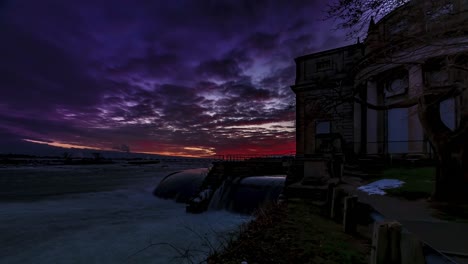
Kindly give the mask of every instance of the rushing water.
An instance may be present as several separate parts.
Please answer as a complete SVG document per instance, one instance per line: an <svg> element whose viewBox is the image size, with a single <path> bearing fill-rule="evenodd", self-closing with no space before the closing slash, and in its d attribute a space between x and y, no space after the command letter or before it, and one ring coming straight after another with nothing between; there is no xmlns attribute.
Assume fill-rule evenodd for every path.
<svg viewBox="0 0 468 264"><path fill-rule="evenodd" d="M106 177L114 180L110 190L78 193L51 197L39 200L15 201L0 201L0 263L168 263L188 263L181 255L188 252L194 260L202 260L210 248L219 245L219 238L237 230L240 225L251 218L224 211L216 211L199 214L185 214L185 204L178 204L171 200L163 200L152 196L152 190L169 171L158 171L156 167L144 171L140 168L127 170L127 174L140 172L140 177L132 176L122 177L126 174L120 170L119 179L116 185L117 176L98 174L93 170L86 169L90 173L77 173L73 176L73 172L62 173L63 177L74 177L75 185L86 186L103 183ZM0 177L6 178L5 172L0 171ZM19 171L15 177L20 177L24 171ZM43 179L48 179L47 173L42 173ZM97 176L93 178L87 175L95 173ZM98 182L93 182L94 178L102 179ZM140 252L151 244L157 244Z"/></svg>
<svg viewBox="0 0 468 264"><path fill-rule="evenodd" d="M229 183L225 182L217 189L212 198L208 207L211 210L215 210L226 209L230 211L246 213L252 213L256 208L264 206L266 204L276 201L283 189L286 176L284 175L272 175L270 176L254 176L242 178L243 179L238 178Z"/></svg>

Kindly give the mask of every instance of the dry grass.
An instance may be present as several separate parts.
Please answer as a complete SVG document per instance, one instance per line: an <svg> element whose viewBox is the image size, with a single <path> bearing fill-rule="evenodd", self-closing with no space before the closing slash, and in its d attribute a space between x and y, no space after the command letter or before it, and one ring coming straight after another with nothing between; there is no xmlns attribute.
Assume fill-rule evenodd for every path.
<svg viewBox="0 0 468 264"><path fill-rule="evenodd" d="M360 240L343 233L341 225L320 216L319 211L304 200L297 200L281 205L274 205L257 213L256 220L250 222L238 236L238 239L231 241L222 252L216 252L209 257L208 263L234 263L238 264L246 260L249 264L288 263L299 263L303 264L312 263L367 263L366 256L369 251L368 241Z"/></svg>

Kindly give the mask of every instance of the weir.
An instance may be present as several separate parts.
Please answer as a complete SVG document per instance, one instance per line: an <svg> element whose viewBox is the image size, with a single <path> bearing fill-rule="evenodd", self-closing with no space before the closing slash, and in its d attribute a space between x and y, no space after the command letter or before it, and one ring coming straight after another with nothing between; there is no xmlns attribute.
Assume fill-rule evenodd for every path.
<svg viewBox="0 0 468 264"><path fill-rule="evenodd" d="M202 168L198 169L191 169L172 173L163 178L153 192L155 196L165 199L174 199L178 202L187 202L191 198L197 194L201 185L206 177L208 172L208 168Z"/></svg>
<svg viewBox="0 0 468 264"><path fill-rule="evenodd" d="M160 183L154 191L154 195L161 198L170 199L174 199L178 202L183 202L187 203L186 211L192 213L199 213L209 210L228 210L243 213L251 213L258 207L271 202L275 202L283 190L287 172L287 163L285 158L258 158L241 161L221 161L213 162L213 166L209 169L203 169L187 170L171 174L165 177Z"/></svg>
<svg viewBox="0 0 468 264"><path fill-rule="evenodd" d="M248 214L253 212L254 210L267 204L276 201L283 190L286 175L272 175L270 176L257 176L237 178L232 182L224 182L216 191L210 200L207 209L210 210L226 210ZM190 211L191 208L186 208Z"/></svg>
<svg viewBox="0 0 468 264"><path fill-rule="evenodd" d="M200 188L200 195L193 198L187 203L186 211L192 213L199 213L210 209L225 209L245 213L249 213L262 204L267 202L276 200L283 188L287 170L285 158L253 158L241 161L225 161L213 162L213 166L207 176ZM268 187L265 187L264 182L274 183ZM281 189L281 191L269 192L274 189ZM242 198L250 197L250 201ZM217 200L211 199L215 196Z"/></svg>

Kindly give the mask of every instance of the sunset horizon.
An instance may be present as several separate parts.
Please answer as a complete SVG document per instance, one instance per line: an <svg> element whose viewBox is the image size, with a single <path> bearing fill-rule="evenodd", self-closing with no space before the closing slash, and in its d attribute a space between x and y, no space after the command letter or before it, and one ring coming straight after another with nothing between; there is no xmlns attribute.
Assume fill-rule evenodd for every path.
<svg viewBox="0 0 468 264"><path fill-rule="evenodd" d="M285 2L216 1L167 3L159 2L130 4L123 1L76 2L70 5L50 0L42 3L5 1L0 5L0 24L4 37L0 45L0 64L2 96L0 100L0 153L23 153L42 145L102 150L119 150L117 146L126 146L130 152L193 157L234 154L278 154L295 152L295 119L294 94L290 88L295 78L295 57L340 46L346 43L343 33L336 31L330 33L331 23L322 21L325 3L307 1Z"/></svg>

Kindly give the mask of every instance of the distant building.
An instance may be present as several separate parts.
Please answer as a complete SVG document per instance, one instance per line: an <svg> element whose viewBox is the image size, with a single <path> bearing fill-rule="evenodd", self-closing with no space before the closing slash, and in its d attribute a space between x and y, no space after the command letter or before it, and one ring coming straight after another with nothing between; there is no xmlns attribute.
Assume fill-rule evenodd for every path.
<svg viewBox="0 0 468 264"><path fill-rule="evenodd" d="M433 6L433 1L414 0L390 13L376 23L372 20L369 26L367 37L364 42L335 49L307 55L296 58L296 81L292 88L296 95L296 152L299 157L315 154L320 147L317 143L317 135L332 133L340 134L345 142L344 148L357 154L398 154L415 153L430 154L431 149L419 120L416 106L377 111L354 101L341 99L356 97L373 105L387 105L401 102L421 94L423 87L433 89L447 89L458 83L468 84L468 71L454 67L448 67L447 56L460 63L468 63L468 1L462 0L440 1L439 6ZM460 121L460 109L463 98L459 97L444 100L440 106L442 120L449 129L455 129Z"/></svg>

